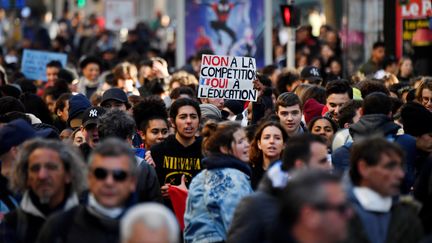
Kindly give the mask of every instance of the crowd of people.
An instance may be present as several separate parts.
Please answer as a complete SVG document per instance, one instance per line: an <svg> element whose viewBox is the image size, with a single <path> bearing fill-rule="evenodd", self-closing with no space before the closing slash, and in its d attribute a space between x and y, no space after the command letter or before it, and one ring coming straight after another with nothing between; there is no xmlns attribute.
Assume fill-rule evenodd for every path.
<svg viewBox="0 0 432 243"><path fill-rule="evenodd" d="M308 26L298 28L296 68L282 68L283 61L275 47L275 63L259 70L254 86L259 95L256 102L197 97L198 79L202 54L211 54L212 50L200 50L184 68L174 71L166 53L150 48L153 39L143 39L144 26L138 24L118 50L99 43L107 38L93 15L84 23L76 14L73 19L62 18L58 32L47 47L39 43L44 31L38 30L34 40L23 42L21 48L33 48L69 53L68 65L64 66L58 61L50 61L46 66L46 81L28 79L18 68L18 61L3 60L0 72L0 242L292 242L401 242L432 242L432 77L416 75L411 58L396 59L385 55L385 43L374 43L370 58L355 75L347 76L343 71L340 59L342 52L337 32L326 25L320 38L311 38ZM13 53L20 60L20 51L8 52L9 58Z"/></svg>

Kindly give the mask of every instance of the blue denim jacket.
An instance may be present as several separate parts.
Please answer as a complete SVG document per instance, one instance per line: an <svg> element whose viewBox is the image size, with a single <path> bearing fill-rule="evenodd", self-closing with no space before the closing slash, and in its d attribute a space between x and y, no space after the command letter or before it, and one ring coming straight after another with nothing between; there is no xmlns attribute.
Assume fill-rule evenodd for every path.
<svg viewBox="0 0 432 243"><path fill-rule="evenodd" d="M218 242L226 240L227 232L231 223L235 209L240 200L253 192L250 183L250 169L247 164L233 157L224 155L218 155L204 159L203 163L207 168L194 177L190 185L187 201L186 210L184 217L185 224L184 235L184 241L197 243L202 242Z"/></svg>

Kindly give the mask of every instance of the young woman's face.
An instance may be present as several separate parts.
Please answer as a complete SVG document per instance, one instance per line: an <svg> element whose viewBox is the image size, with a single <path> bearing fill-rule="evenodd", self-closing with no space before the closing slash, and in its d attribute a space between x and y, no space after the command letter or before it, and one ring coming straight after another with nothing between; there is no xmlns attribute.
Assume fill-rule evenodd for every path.
<svg viewBox="0 0 432 243"><path fill-rule="evenodd" d="M148 149L152 146L161 142L167 138L168 134L168 127L167 122L162 119L152 119L154 120L150 120L146 129L145 132L142 137L143 137L145 144L145 148Z"/></svg>
<svg viewBox="0 0 432 243"><path fill-rule="evenodd" d="M410 76L412 73L413 68L412 63L413 62L409 59L407 59L401 64L400 71L400 75L404 77Z"/></svg>
<svg viewBox="0 0 432 243"><path fill-rule="evenodd" d="M249 161L249 143L244 130L242 129L238 129L233 135L234 140L231 145L232 155L242 161L247 162Z"/></svg>
<svg viewBox="0 0 432 243"><path fill-rule="evenodd" d="M327 143L327 146L330 147L332 142L335 131L333 129L330 122L328 120L324 119L318 119L314 124L311 130L311 133L314 134L319 135L326 139Z"/></svg>
<svg viewBox="0 0 432 243"><path fill-rule="evenodd" d="M421 101L424 107L428 109L428 110L432 112L432 90L428 89L429 88L424 88L421 93L422 97Z"/></svg>
<svg viewBox="0 0 432 243"><path fill-rule="evenodd" d="M272 161L279 159L282 152L284 146L284 142L282 132L278 127L274 126L269 126L263 129L260 139L258 141L258 148L263 151L263 156L268 158Z"/></svg>

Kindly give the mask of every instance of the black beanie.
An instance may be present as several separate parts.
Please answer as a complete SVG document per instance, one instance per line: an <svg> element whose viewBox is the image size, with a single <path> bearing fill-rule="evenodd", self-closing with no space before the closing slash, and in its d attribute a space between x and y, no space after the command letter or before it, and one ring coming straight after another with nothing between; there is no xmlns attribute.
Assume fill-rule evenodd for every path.
<svg viewBox="0 0 432 243"><path fill-rule="evenodd" d="M432 133L432 113L425 108L425 107L420 104L413 102L408 102L403 106L401 111L401 115L403 126L405 133L413 136L418 137L424 134Z"/></svg>

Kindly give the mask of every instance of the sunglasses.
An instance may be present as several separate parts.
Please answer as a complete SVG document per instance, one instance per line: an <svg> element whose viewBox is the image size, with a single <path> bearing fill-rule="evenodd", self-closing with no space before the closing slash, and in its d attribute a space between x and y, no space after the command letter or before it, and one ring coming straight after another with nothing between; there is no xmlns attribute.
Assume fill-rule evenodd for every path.
<svg viewBox="0 0 432 243"><path fill-rule="evenodd" d="M113 170L109 170L102 168L97 168L93 170L93 174L97 180L104 180L109 176L107 175L111 174L114 181L118 182L122 182L126 180L128 176L128 172L118 169Z"/></svg>
<svg viewBox="0 0 432 243"><path fill-rule="evenodd" d="M339 213L341 215L345 215L351 207L349 203L348 202L344 202L346 203L343 203L335 205L327 204L328 203L319 204L315 205L315 208L321 211L335 211Z"/></svg>

